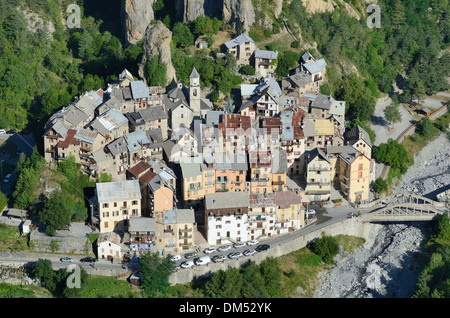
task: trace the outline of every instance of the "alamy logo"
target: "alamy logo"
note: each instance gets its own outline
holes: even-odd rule
[[[80,7],[76,4],[70,4],[67,8],[66,13],[71,13],[68,17],[66,23],[67,28],[81,28],[81,13]]]
[[[380,28],[381,26],[381,13],[380,8],[378,5],[372,4],[367,7],[367,11],[370,15],[368,17],[366,21],[367,23],[367,27],[372,29],[373,28]]]
[[[71,273],[67,278],[66,282],[66,286],[69,288],[81,288],[81,271],[79,266],[74,264],[70,264],[67,269],[69,273]]]

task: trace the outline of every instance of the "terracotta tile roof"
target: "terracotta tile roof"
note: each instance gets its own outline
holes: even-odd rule
[[[289,208],[291,205],[296,204],[300,204],[302,203],[301,196],[299,195],[294,191],[278,191],[274,193],[275,204],[281,208]]]
[[[69,129],[66,136],[65,140],[61,141],[58,143],[58,147],[62,148],[66,148],[69,147],[70,144],[76,145],[80,145],[80,140],[79,140],[75,138],[74,137],[77,131],[72,129]]]
[[[135,177],[138,177],[144,172],[151,168],[151,166],[147,163],[143,161],[141,161],[126,171],[129,173]]]
[[[139,178],[139,182],[142,184],[148,184],[148,182],[154,178],[157,174],[154,172],[150,170],[146,172]]]

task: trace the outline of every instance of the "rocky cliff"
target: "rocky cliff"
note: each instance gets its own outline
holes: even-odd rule
[[[150,24],[147,28],[143,37],[143,47],[144,53],[139,68],[139,76],[144,79],[144,66],[147,60],[151,59],[154,56],[159,56],[159,63],[165,63],[167,67],[167,80],[169,84],[172,80],[176,80],[176,75],[175,70],[172,63],[171,56],[171,50],[170,45],[172,37],[172,32],[160,21],[155,24]]]
[[[147,27],[154,18],[153,4],[157,1],[155,0],[122,0],[121,7],[121,19],[123,26],[124,35],[124,39],[126,43],[135,43],[141,40],[144,36]]]
[[[242,25],[244,29],[248,31],[250,27],[255,21],[255,11],[251,0],[176,0],[176,6],[175,4],[178,19],[184,22],[191,21],[202,15],[212,17],[216,17],[235,27]]]
[[[223,17],[224,21],[230,24],[235,28],[241,24],[244,30],[249,31],[250,28],[256,21],[255,11],[251,0],[223,0]]]

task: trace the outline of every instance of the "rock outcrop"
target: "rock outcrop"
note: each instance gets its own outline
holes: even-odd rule
[[[139,75],[141,78],[145,78],[144,64],[150,59],[155,56],[159,56],[159,62],[166,64],[167,68],[167,82],[166,84],[171,82],[172,80],[176,80],[176,75],[175,70],[172,63],[171,54],[171,49],[170,45],[172,37],[172,33],[162,22],[158,21],[157,23],[148,25],[143,38],[143,47],[144,53],[141,62],[139,66]]]
[[[230,24],[235,28],[239,25],[241,25],[245,31],[249,31],[250,27],[254,24],[256,20],[255,11],[251,0],[223,0],[223,18],[226,23]]]
[[[124,33],[124,39],[127,44],[132,44],[137,42],[141,40],[144,36],[146,30],[148,26],[154,18],[153,6],[156,0],[122,0],[121,17]]]
[[[212,1],[208,0],[177,0],[175,5],[177,13],[177,18],[182,20],[184,22],[191,21],[202,15],[212,17],[216,17],[235,27],[242,25],[245,30],[248,31],[251,25],[255,23],[256,17],[254,8],[251,0],[216,0]]]

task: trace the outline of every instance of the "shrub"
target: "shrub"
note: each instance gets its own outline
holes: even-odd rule
[[[320,256],[323,261],[328,264],[334,264],[334,257],[338,254],[339,250],[339,245],[336,238],[329,236],[325,235],[320,238],[312,242],[308,247],[311,251]]]

